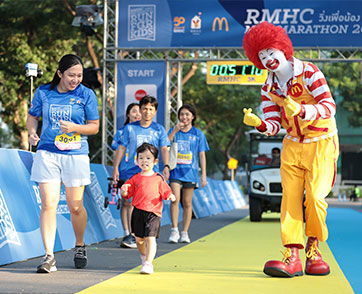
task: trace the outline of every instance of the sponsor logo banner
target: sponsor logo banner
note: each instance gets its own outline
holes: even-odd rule
[[[205,48],[212,47],[241,47],[244,33],[250,27],[262,22],[267,21],[284,28],[290,37],[295,47],[362,47],[362,1],[349,0],[341,1],[332,0],[327,2],[323,0],[309,1],[298,0],[294,1],[288,1],[276,0],[272,1],[256,0],[252,1],[238,0],[231,1],[217,0],[185,0],[181,1],[169,0],[151,0],[147,1],[135,0],[119,0],[118,38],[118,48],[156,48],[201,47]]]

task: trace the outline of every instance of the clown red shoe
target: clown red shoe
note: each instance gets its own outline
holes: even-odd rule
[[[286,277],[303,276],[303,271],[301,261],[299,257],[299,249],[296,247],[287,247],[285,251],[281,253],[284,255],[282,261],[272,260],[267,262],[264,267],[264,273],[270,276],[275,277]]]
[[[307,243],[305,250],[307,259],[306,260],[305,273],[308,275],[327,275],[330,273],[330,269],[328,264],[324,261],[323,260],[320,251],[318,247],[319,243],[317,238],[313,237],[309,237]]]

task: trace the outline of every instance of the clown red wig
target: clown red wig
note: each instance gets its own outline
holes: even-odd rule
[[[292,57],[294,53],[291,41],[286,32],[282,27],[273,25],[273,24],[266,22],[261,23],[252,27],[247,30],[244,36],[243,43],[243,47],[248,58],[257,68],[261,69],[265,69],[259,58],[258,54],[261,50],[273,48],[279,50],[283,52],[287,60],[288,60]]]

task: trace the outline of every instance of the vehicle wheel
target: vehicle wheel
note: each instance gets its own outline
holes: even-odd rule
[[[105,197],[104,206],[106,209],[108,207],[109,203],[109,198],[107,197]]]
[[[262,218],[262,212],[261,203],[260,199],[252,197],[249,197],[249,207],[250,217],[250,221],[255,222],[260,222]]]
[[[117,209],[119,210],[121,207],[121,199],[118,199],[117,202]]]

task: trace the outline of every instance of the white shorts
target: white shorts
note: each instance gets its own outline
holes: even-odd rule
[[[68,155],[50,152],[45,150],[38,150],[35,154],[31,171],[31,176],[30,180],[40,183],[62,183],[67,187],[77,187],[87,185],[91,183],[90,178],[90,163],[88,155]]]

